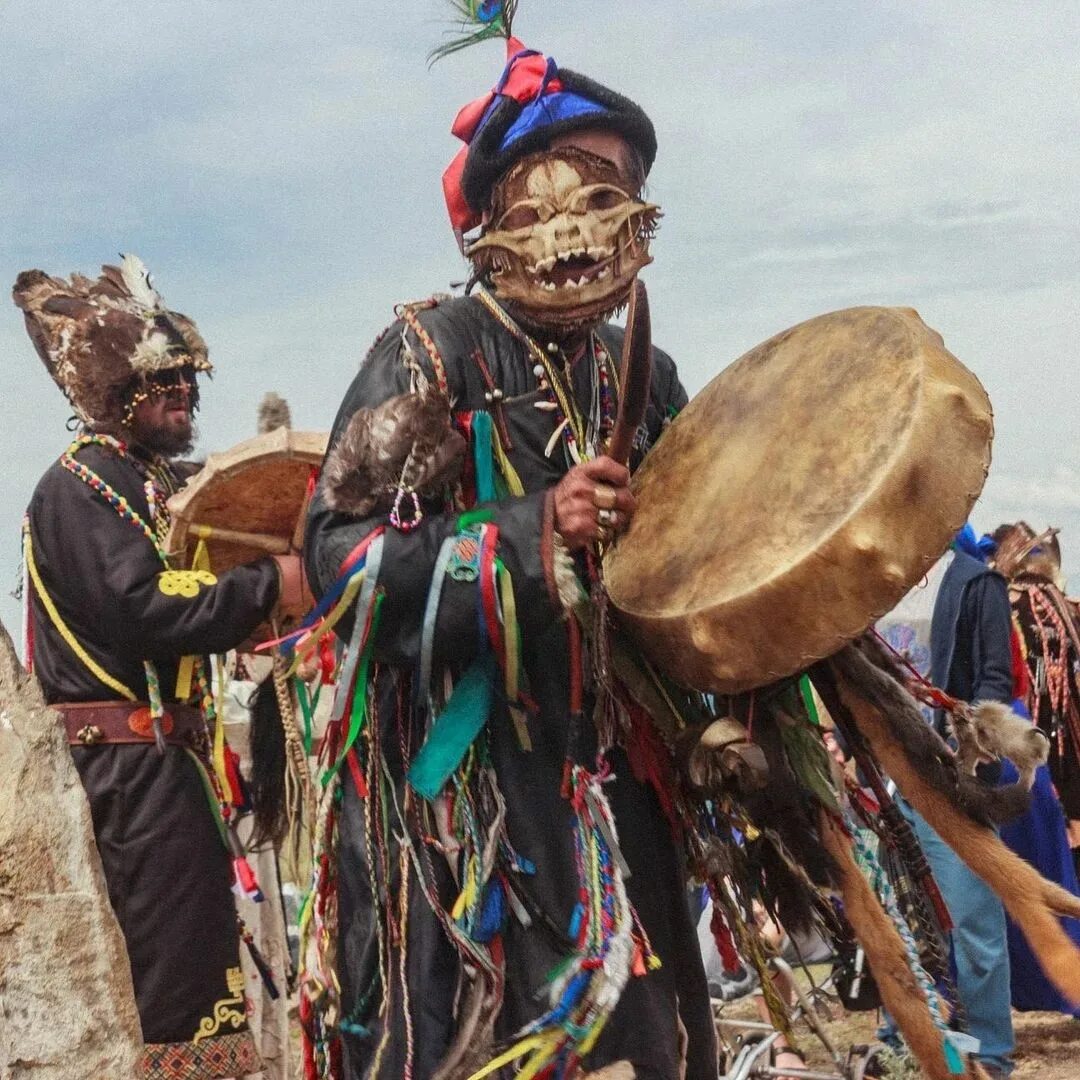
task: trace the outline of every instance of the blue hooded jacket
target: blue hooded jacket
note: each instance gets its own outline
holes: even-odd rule
[[[970,702],[987,700],[1010,703],[1012,699],[1011,615],[1007,584],[1002,576],[962,550],[957,550],[944,576],[934,608],[931,630],[931,681],[956,698]]]

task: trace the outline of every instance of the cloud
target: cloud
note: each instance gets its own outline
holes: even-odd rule
[[[1059,513],[1073,517],[1080,514],[1080,469],[1066,464],[1057,464],[1049,475],[1020,477],[1005,474],[995,477],[991,488],[995,502],[1030,508],[1028,512],[1043,515]]]
[[[597,0],[584,4],[522,4],[518,30],[563,62],[629,93],[648,107],[659,132],[660,154],[649,185],[666,212],[648,276],[657,341],[675,354],[687,386],[696,390],[732,359],[783,328],[824,311],[862,303],[912,304],[986,385],[996,408],[994,470],[975,519],[1029,515],[1063,524],[1066,561],[1080,559],[1075,473],[1080,466],[1075,314],[1080,308],[1080,221],[1073,207],[1080,157],[1080,7],[1053,0],[958,5],[948,0],[734,0],[686,0],[670,10],[644,0]],[[425,55],[445,27],[443,0],[381,6],[334,0],[303,6],[279,0],[162,0],[138,14],[122,0],[67,5],[48,19],[32,0],[7,0],[0,63],[0,283],[33,264],[54,272],[92,269],[121,249],[139,252],[154,270],[167,301],[198,319],[218,367],[202,421],[205,447],[223,447],[251,430],[254,405],[268,387],[291,399],[298,424],[325,428],[356,365],[398,301],[419,297],[463,276],[439,196],[439,175],[458,147],[448,130],[456,109],[494,83],[502,57],[494,44],[427,68]],[[0,513],[0,589],[16,573],[18,521],[37,477],[63,447],[66,410],[25,339],[17,313],[0,309],[0,460],[5,461]]]

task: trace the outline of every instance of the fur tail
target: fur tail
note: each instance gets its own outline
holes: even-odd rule
[[[1080,917],[1080,899],[1042,877],[1031,865],[1010,851],[992,830],[968,818],[916,769],[890,725],[891,715],[888,708],[895,694],[895,683],[850,646],[828,663],[827,669],[835,678],[836,704],[848,716],[905,797],[961,859],[1001,898],[1007,912],[1021,929],[1049,979],[1072,1003],[1080,1005],[1080,952],[1058,922],[1057,915]]]
[[[820,811],[820,833],[825,847],[838,869],[845,914],[865,952],[884,1004],[896,1021],[910,1050],[930,1080],[954,1080],[945,1057],[942,1034],[934,1023],[924,994],[909,966],[902,939],[854,860],[850,840],[836,821],[825,812]]]

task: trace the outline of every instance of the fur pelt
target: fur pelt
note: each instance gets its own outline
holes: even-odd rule
[[[947,713],[958,744],[956,758],[957,766],[967,775],[974,775],[977,766],[1007,757],[1014,762],[1020,774],[1020,787],[1030,792],[1037,767],[1046,762],[1050,744],[1042,732],[1003,703],[984,701],[970,705],[963,703]],[[902,686],[908,683],[908,675],[889,652],[870,634],[858,641],[857,646],[874,665],[886,672]]]
[[[121,267],[105,266],[96,282],[76,273],[68,280],[52,277],[37,269],[20,273],[13,289],[14,303],[23,311],[28,334],[51,377],[65,394],[80,420],[95,426],[120,423],[131,389],[150,379],[155,372],[187,364],[199,371],[211,370],[205,343],[191,320],[164,307],[142,262],[129,254]]]
[[[360,408],[350,419],[345,430],[328,455],[321,477],[326,501],[331,508],[360,518],[390,507],[399,486],[423,496],[436,493],[438,489],[457,480],[468,448],[463,436],[453,427],[449,404],[437,388],[429,384],[416,391],[398,395],[374,409]]]
[[[1023,814],[1030,805],[1029,793],[1017,785],[1000,788],[989,787],[961,769],[957,757],[941,737],[924,719],[915,702],[902,686],[905,676],[879,645],[869,636],[835,655],[829,663],[843,678],[847,685],[875,703],[887,719],[890,733],[902,749],[907,760],[932,787],[972,820],[984,824],[1002,824]]]
[[[259,434],[267,433],[281,428],[291,429],[291,411],[287,401],[276,393],[272,391],[266,393],[259,405],[257,417],[257,429]]]
[[[837,868],[845,915],[863,948],[884,1003],[896,1021],[907,1045],[930,1080],[950,1080],[951,1075],[943,1050],[942,1036],[934,1023],[925,996],[909,966],[902,939],[856,863],[851,850],[851,841],[838,824],[824,811],[819,811],[821,841]]]
[[[1037,768],[1047,761],[1050,745],[1048,737],[1039,729],[1013,711],[1010,706],[999,702],[985,701],[951,712],[952,727],[958,743],[957,760],[962,770],[973,775],[978,765],[1009,758],[1019,771],[1019,783],[1027,792],[1032,788]]]
[[[1072,1002],[1080,1005],[1080,953],[1062,928],[1057,916],[1080,916],[1080,899],[1042,877],[1033,867],[1008,849],[992,829],[966,816],[947,788],[942,790],[923,772],[919,758],[912,758],[895,727],[892,712],[900,688],[851,645],[824,664],[815,666],[815,679],[832,714],[840,715],[859,732],[910,804],[973,871],[1000,897],[1006,910],[1024,934],[1048,978]]]
[[[252,846],[280,845],[286,835],[288,826],[285,797],[285,776],[287,760],[285,732],[272,678],[267,678],[255,690],[250,703],[251,717],[251,764],[249,790],[253,811],[253,828]]]
[[[835,884],[835,866],[820,842],[815,799],[796,776],[787,755],[779,718],[766,714],[765,706],[759,702],[762,712],[753,723],[753,742],[759,748],[767,764],[768,783],[764,789],[742,791],[739,800],[763,835],[747,845],[747,856],[760,874],[763,904],[771,912],[775,912],[788,932],[806,933],[816,926],[817,916],[814,893],[791,865],[785,853],[793,853],[808,878],[818,886]]]

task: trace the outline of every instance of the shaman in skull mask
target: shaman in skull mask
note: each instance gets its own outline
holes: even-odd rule
[[[635,275],[652,260],[648,250],[660,215],[659,207],[638,198],[615,163],[581,148],[570,146],[527,156],[518,162],[493,190],[488,226],[468,252],[480,277],[487,279],[496,296],[532,324],[571,329],[605,318],[626,302]]]

